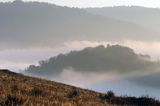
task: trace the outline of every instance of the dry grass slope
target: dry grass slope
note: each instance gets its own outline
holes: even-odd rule
[[[109,103],[122,105],[121,102],[125,103],[126,99],[127,101],[134,98],[117,97],[113,95],[111,91],[107,94],[103,94],[89,90],[78,88],[71,86],[55,82],[37,78],[30,77],[19,74],[14,73],[7,70],[0,70],[0,106],[113,106],[108,104]],[[153,99],[152,99],[154,104],[155,105],[151,104],[147,106],[160,106],[160,102]],[[133,102],[132,106],[136,106]],[[137,100],[139,99],[135,98],[133,99]],[[144,105],[140,105],[138,106],[142,106]],[[126,103],[125,106],[127,106]]]
[[[93,91],[87,90],[82,89],[67,85],[63,84],[36,78],[29,77],[22,75],[10,72],[6,70],[1,70],[0,73],[0,101],[1,105],[11,105],[8,103],[10,99],[10,101],[14,103],[11,103],[15,105],[32,106],[93,106],[97,105],[98,106],[102,106],[104,105],[99,97],[101,93],[97,93]]]

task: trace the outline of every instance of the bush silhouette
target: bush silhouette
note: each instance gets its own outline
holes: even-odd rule
[[[105,93],[104,97],[107,99],[110,99],[114,97],[115,97],[115,96],[114,92],[110,91],[108,91],[106,95]]]
[[[78,95],[78,91],[74,89],[70,91],[67,96],[69,98],[73,98],[77,96]]]

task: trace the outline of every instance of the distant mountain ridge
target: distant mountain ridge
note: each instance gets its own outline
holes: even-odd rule
[[[35,2],[31,2],[13,1],[15,2],[0,3],[0,40],[0,48],[6,47],[9,48],[13,47],[18,48],[44,46],[55,46],[62,43],[67,41],[78,40],[112,40],[117,41],[127,39],[148,40],[155,39],[151,36],[155,35],[155,36],[160,34],[158,33],[134,23],[122,21],[107,17],[97,15],[86,12],[84,9],[64,7],[58,6],[51,4]]]
[[[116,19],[129,22],[135,23],[148,28],[156,31],[159,31],[160,23],[159,21],[160,17],[160,9],[158,8],[150,8],[135,6],[114,6],[116,7],[111,7],[95,8],[88,8],[84,10],[86,10],[90,13],[98,15],[105,16]]]

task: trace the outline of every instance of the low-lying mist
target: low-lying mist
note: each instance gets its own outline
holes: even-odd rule
[[[105,46],[108,44],[112,44],[110,45],[117,44],[118,44],[132,48],[135,52],[135,53],[142,54],[148,54],[151,58],[151,60],[159,60],[160,56],[160,43],[158,42],[149,42],[139,41],[125,40],[127,41],[119,42],[100,41],[75,41],[65,42],[62,44],[56,47],[48,46],[43,47],[37,46],[38,47],[21,48],[14,48],[10,49],[6,47],[2,49],[1,50],[0,55],[1,61],[0,59],[1,68],[7,68],[14,71],[25,70],[23,69],[32,64],[37,65],[38,65],[38,61],[41,60],[49,59],[49,58],[57,55],[61,53],[67,53],[70,51],[77,50],[81,50],[86,47],[95,47],[99,45],[103,45]]]
[[[142,80],[145,75],[144,76],[141,72],[140,76],[138,73],[133,75],[134,74],[125,74],[121,75],[116,73],[110,72],[81,72],[74,70],[71,67],[70,69],[66,69],[62,71],[63,72],[58,75],[53,75],[51,78],[51,75],[39,76],[31,74],[29,74],[29,75],[46,79],[59,82],[65,83],[71,85],[88,89],[91,89],[96,91],[105,93],[106,92],[110,90],[111,90],[117,94],[115,95],[125,96],[123,95],[132,96],[138,96],[136,97],[143,96],[147,96],[152,97],[158,99],[160,99],[160,95],[156,93],[159,92],[159,86],[157,82],[153,83],[154,79],[152,80],[151,78],[150,80],[152,83],[146,81],[144,84],[143,80]],[[159,78],[158,80],[160,80]],[[150,77],[150,74],[149,75]]]

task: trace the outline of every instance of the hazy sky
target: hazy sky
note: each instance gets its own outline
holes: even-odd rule
[[[160,7],[160,0],[22,0],[25,1],[34,1],[47,2],[56,4],[61,5],[69,6],[74,7],[98,7],[111,6],[126,5],[128,6],[133,5],[148,7],[152,7],[155,8]],[[8,1],[14,1],[12,0],[0,0],[1,2]]]

